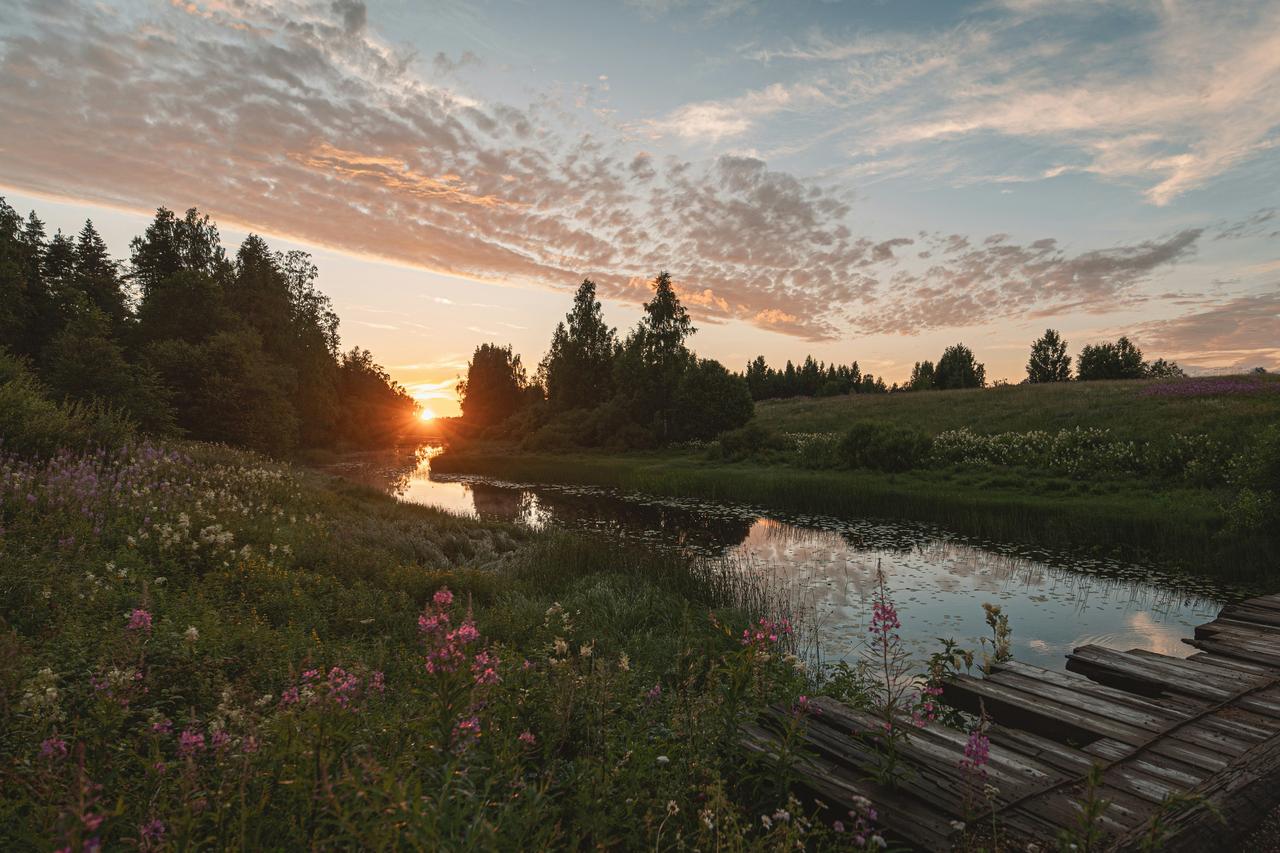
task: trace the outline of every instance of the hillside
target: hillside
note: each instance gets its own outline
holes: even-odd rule
[[[796,433],[843,432],[854,422],[867,420],[914,426],[931,434],[963,427],[978,433],[1039,430],[1051,431],[1079,426],[1110,429],[1121,439],[1153,439],[1176,433],[1205,433],[1232,447],[1265,425],[1280,421],[1280,375],[1252,375],[1172,380],[1075,382],[953,391],[764,400],[756,405],[756,421],[775,431]]]

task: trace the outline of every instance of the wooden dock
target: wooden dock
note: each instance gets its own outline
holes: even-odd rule
[[[1280,802],[1280,594],[1227,606],[1213,622],[1198,627],[1189,643],[1199,650],[1184,660],[1141,650],[1121,652],[1090,644],[1073,650],[1065,674],[1014,661],[1000,664],[986,677],[961,676],[945,687],[944,702],[975,714],[982,706],[991,720],[989,760],[983,782],[997,790],[991,798],[1002,837],[1050,849],[1064,831],[1079,830],[1088,773],[1098,764],[1102,781],[1094,795],[1108,803],[1095,823],[1106,835],[1105,849],[1137,850],[1159,820],[1166,851],[1220,850],[1248,832]],[[802,736],[805,754],[796,767],[802,792],[832,808],[831,819],[842,818],[852,797],[864,796],[876,804],[881,828],[895,841],[921,850],[950,850],[959,835],[953,823],[975,813],[974,774],[959,769],[968,735],[933,723],[914,730],[899,752],[907,769],[892,789],[869,781],[877,754],[857,733],[879,732],[880,719],[834,701],[818,699]],[[782,709],[745,729],[744,744],[759,755],[777,757]],[[978,791],[977,816],[989,827],[992,808]]]

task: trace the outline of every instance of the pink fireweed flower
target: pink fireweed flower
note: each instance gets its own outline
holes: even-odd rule
[[[499,662],[497,657],[486,651],[482,651],[474,657],[471,668],[477,685],[491,685],[499,683],[500,679],[496,670]]]
[[[646,692],[645,697],[647,701],[652,702],[660,698],[662,694],[662,690],[660,682],[656,682],[650,690]]]
[[[385,693],[385,677],[383,671],[374,671],[370,678],[369,689],[380,694]]]
[[[477,716],[473,715],[469,717],[461,719],[455,724],[453,731],[453,737],[456,742],[464,746],[479,739],[481,735],[481,725]]]
[[[443,587],[433,595],[432,601],[438,608],[446,608],[452,605],[453,601],[453,594],[447,587]]]
[[[226,746],[230,741],[230,737],[225,730],[220,729],[212,733],[210,741],[211,745],[214,749],[220,749]]]
[[[990,742],[988,737],[979,729],[974,729],[970,733],[964,749],[964,756],[959,763],[959,767],[963,769],[985,773],[985,767],[989,759],[989,750]]]
[[[526,730],[519,735],[517,739],[527,746],[534,746],[536,743],[536,738],[531,731]]]
[[[300,695],[297,687],[291,687],[282,692],[280,703],[280,707],[288,707],[297,704],[300,700]]]
[[[359,679],[355,676],[348,673],[342,668],[336,666],[331,668],[327,678],[328,694],[329,698],[341,707],[346,708],[351,707],[358,689]]]
[[[203,734],[191,728],[187,728],[179,735],[179,741],[178,752],[180,756],[185,757],[193,756],[205,749],[205,738]]]
[[[173,728],[172,720],[166,718],[156,722],[151,725],[151,732],[157,734],[164,735],[168,735],[172,734]]]
[[[40,757],[49,761],[60,759],[66,757],[68,753],[68,745],[64,740],[55,735],[42,741],[40,748]]]
[[[140,631],[150,633],[152,626],[152,617],[150,613],[144,609],[139,609],[132,610],[127,627],[129,630]]]

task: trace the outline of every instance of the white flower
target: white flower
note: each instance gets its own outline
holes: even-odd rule
[[[656,759],[657,765],[664,766],[669,764],[670,759],[665,755],[659,755]]]
[[[954,820],[949,823],[955,832],[963,832],[966,826],[965,822],[958,820]]]
[[[184,640],[189,643],[193,644],[199,640],[199,632],[197,627],[190,624],[184,633]]]
[[[674,800],[669,800],[667,806],[667,814],[670,816],[674,816],[678,814],[680,810],[677,804]]]
[[[630,665],[629,656],[623,651],[619,656],[618,666],[621,671],[630,671]]]
[[[772,828],[772,821],[768,815],[761,815],[761,822],[764,828],[768,830]]]

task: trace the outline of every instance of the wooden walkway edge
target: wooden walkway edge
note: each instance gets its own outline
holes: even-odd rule
[[[960,767],[967,735],[932,723],[913,731],[899,751],[907,771],[891,789],[870,780],[878,756],[862,735],[879,730],[879,719],[829,699],[816,699],[802,735],[802,756],[794,768],[801,791],[829,806],[833,820],[842,818],[854,795],[876,803],[881,828],[894,840],[920,850],[950,850],[958,834],[953,823],[975,813],[988,823],[994,807],[1003,834],[1050,849],[1061,833],[1078,828],[1088,773],[1097,764],[1103,774],[1096,796],[1109,803],[1097,820],[1110,850],[1138,850],[1158,822],[1165,851],[1228,849],[1280,803],[1280,595],[1270,595],[1226,607],[1215,621],[1199,626],[1189,643],[1200,651],[1183,660],[1136,649],[1125,653],[1089,644],[1071,652],[1065,674],[1010,660],[985,677],[960,676],[944,687],[943,702],[976,714],[983,707],[991,720],[989,760],[981,779]],[[743,732],[743,746],[759,756],[777,758],[783,709],[777,709]]]

